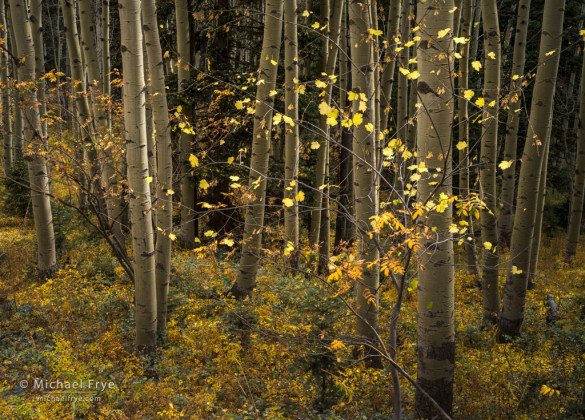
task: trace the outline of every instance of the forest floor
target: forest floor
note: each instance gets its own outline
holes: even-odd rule
[[[256,294],[242,304],[222,297],[236,277],[235,258],[221,259],[176,248],[171,282],[168,334],[151,358],[134,355],[133,287],[105,245],[71,215],[56,214],[56,224],[60,269],[51,280],[39,280],[35,275],[36,248],[32,224],[13,217],[0,217],[0,419],[112,418],[295,418],[388,419],[392,412],[392,383],[389,368],[374,370],[352,361],[352,348],[344,338],[352,336],[354,321],[346,308],[325,282],[306,276],[288,277],[273,266],[265,266],[260,273]],[[496,344],[495,329],[482,326],[481,291],[461,267],[456,270],[456,357],[454,417],[462,419],[563,418],[585,418],[579,403],[585,390],[585,320],[580,311],[585,301],[585,254],[582,250],[571,265],[562,263],[563,236],[544,237],[537,288],[528,294],[525,328],[522,337],[509,344]],[[416,292],[409,292],[400,317],[398,361],[412,375],[416,377]],[[389,312],[396,293],[386,284],[381,295],[381,336],[388,339]],[[545,293],[552,292],[559,308],[560,320],[554,324],[546,324]],[[402,378],[404,418],[412,418],[414,397],[413,388]],[[57,394],[46,388],[53,381],[81,384],[79,389]]]

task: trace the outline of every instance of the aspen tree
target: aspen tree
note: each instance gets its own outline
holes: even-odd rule
[[[13,160],[14,154],[13,152],[12,123],[10,115],[11,105],[11,94],[5,91],[2,95],[2,127],[3,143],[4,171],[7,175],[13,166]],[[6,83],[9,81],[9,66],[10,64],[8,54],[8,35],[6,15],[5,5],[4,1],[0,1],[0,21],[1,29],[0,36],[4,41],[1,46],[3,50],[0,53],[0,83]]]
[[[244,232],[240,262],[236,282],[229,292],[237,299],[251,294],[255,286],[256,276],[258,269],[264,221],[266,190],[266,177],[268,170],[269,154],[272,126],[272,112],[274,100],[270,93],[275,88],[282,33],[283,0],[266,0],[264,33],[260,58],[260,66],[257,77],[259,81],[257,87],[249,181],[249,194],[246,201],[246,208]],[[285,122],[291,127],[297,121]]]
[[[46,144],[42,136],[40,116],[36,93],[32,88],[22,89],[21,101],[17,106],[22,107],[22,111],[24,134],[24,144],[27,152],[23,151],[25,161],[27,162],[34,222],[37,240],[38,252],[38,271],[41,277],[50,277],[57,268],[55,242],[52,213],[49,195],[49,181],[46,162],[44,156],[46,149]],[[35,83],[35,53],[31,26],[24,3],[16,0],[10,0],[10,11],[16,52],[18,79],[20,84]]]
[[[520,119],[522,85],[525,65],[526,47],[531,0],[520,0],[518,7],[517,21],[516,25],[513,56],[511,84],[509,91],[509,107],[505,131],[504,160],[511,162],[511,166],[503,172],[501,199],[500,197],[501,206],[499,214],[498,237],[500,246],[509,246],[512,232],[513,214],[517,152],[517,141]]]
[[[35,51],[35,76],[38,81],[37,97],[39,102],[39,110],[41,118],[41,128],[43,137],[47,137],[47,123],[44,119],[46,115],[47,109],[45,97],[46,96],[45,87],[45,81],[41,79],[44,73],[45,61],[45,56],[43,38],[42,9],[42,0],[30,0],[29,3],[30,10],[29,17],[32,32]]]
[[[483,97],[484,100],[479,175],[482,198],[487,207],[480,211],[481,232],[483,247],[483,271],[482,276],[483,310],[484,321],[497,322],[499,306],[498,265],[497,231],[496,208],[496,170],[499,102],[500,84],[501,48],[498,16],[496,0],[482,0],[482,11],[484,27],[484,35],[485,65]]]
[[[379,325],[378,289],[379,285],[379,252],[376,246],[377,234],[371,231],[371,218],[378,215],[378,189],[379,181],[376,169],[376,152],[374,99],[374,68],[376,61],[372,40],[368,39],[369,29],[373,28],[370,10],[370,0],[361,2],[350,1],[348,5],[352,66],[352,90],[358,97],[353,100],[354,123],[360,119],[355,116],[360,115],[363,122],[354,124],[353,133],[355,216],[358,232],[358,260],[363,260],[361,278],[356,281],[355,288],[356,309],[358,316],[356,320],[356,334],[369,342],[373,346],[377,345],[375,338]],[[361,102],[366,102],[366,109],[363,113],[359,111]]]
[[[148,160],[146,142],[145,90],[140,0],[120,0],[118,4],[120,17],[122,62],[124,73],[124,125],[127,148],[127,171],[129,194],[134,273],[135,277],[136,343],[137,351],[150,352],[156,347],[157,313],[156,302],[155,261],[154,236],[151,215],[152,207],[149,184]]]
[[[171,256],[172,206],[172,147],[164,73],[164,64],[158,29],[156,4],[154,0],[142,0],[142,15],[145,44],[149,60],[151,82],[152,104],[156,134],[157,174],[157,200],[156,209],[158,227],[162,230],[157,234],[156,247],[156,288],[158,333],[163,332],[166,328],[168,297],[168,288],[170,280]]]
[[[181,237],[184,244],[188,249],[193,247],[196,234],[195,195],[195,185],[191,172],[192,168],[189,162],[189,158],[191,154],[194,136],[186,131],[182,131],[180,137],[181,199]],[[189,85],[191,76],[190,66],[191,62],[190,32],[188,0],[176,0],[175,4],[177,48],[178,58],[177,66],[178,84],[178,89],[180,94],[184,94]],[[189,120],[192,113],[192,106],[188,103],[182,103],[182,112]]]
[[[397,34],[400,20],[401,0],[391,0],[388,14],[387,35],[386,40],[388,44],[386,47],[384,58],[384,64],[381,76],[380,113],[381,119],[380,126],[380,130],[385,133],[388,127],[388,123],[390,111],[389,107],[394,79],[396,61],[395,52],[396,44],[394,40]]]
[[[574,174],[569,219],[568,234],[565,255],[565,261],[569,262],[576,254],[580,233],[580,229],[582,217],[585,188],[585,53],[584,57],[581,76],[579,120],[578,132],[577,155]]]
[[[299,156],[299,132],[297,124],[292,127],[285,123],[285,181],[284,198],[290,200],[291,206],[285,205],[284,211],[285,237],[285,246],[288,250],[290,245],[294,250],[290,251],[289,263],[292,268],[298,268],[299,226],[298,178]],[[298,121],[298,94],[296,86],[298,82],[298,48],[297,13],[297,0],[285,0],[284,7],[284,17],[285,81],[285,115],[294,121]]]
[[[469,178],[470,174],[469,165],[469,122],[468,101],[464,95],[469,87],[469,60],[470,44],[469,40],[471,32],[472,8],[472,0],[464,0],[461,17],[460,36],[468,41],[463,43],[460,50],[461,58],[459,61],[459,70],[461,74],[459,81],[459,95],[457,108],[459,123],[459,165],[459,194],[464,198],[469,195]],[[464,242],[464,249],[468,273],[478,279],[479,272],[475,247],[473,236],[473,224],[472,219],[469,215],[466,220],[468,224],[468,234],[465,235]]]
[[[435,230],[422,245],[420,256],[424,269],[418,274],[418,346],[417,383],[448,413],[452,412],[455,344],[454,313],[454,266],[453,245],[449,231],[452,214],[452,205],[444,204],[441,209],[430,209],[426,224]],[[453,14],[448,12],[454,8],[454,0],[418,0],[417,23],[420,27],[417,54],[418,69],[420,76],[417,80],[418,96],[424,110],[420,112],[417,123],[417,150],[419,165],[424,165],[429,174],[449,174],[451,170],[451,142],[453,118],[453,94],[451,84],[451,71],[453,52],[453,44],[450,33],[453,27]],[[452,195],[451,179],[449,175],[441,180],[440,186],[434,185],[435,179],[425,175],[425,171],[417,185],[417,201],[432,202],[439,208],[439,202]],[[437,415],[436,410],[426,397],[417,391],[415,408],[418,416],[431,419]]]
[[[539,63],[533,92],[529,126],[523,153],[517,196],[517,211],[515,212],[514,225],[511,241],[507,278],[504,288],[502,307],[499,322],[499,327],[502,337],[520,335],[524,318],[524,313],[528,271],[530,266],[530,253],[536,219],[537,203],[540,175],[543,165],[543,159],[553,107],[553,101],[559,62],[562,37],[562,26],[564,14],[564,0],[545,0],[539,56]]]

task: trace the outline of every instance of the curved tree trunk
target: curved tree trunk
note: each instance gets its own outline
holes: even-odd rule
[[[565,255],[565,261],[569,262],[576,254],[579,240],[582,217],[585,188],[585,53],[582,68],[580,92],[580,104],[578,133],[577,156],[573,181],[569,220],[568,234]]]
[[[499,216],[499,246],[509,246],[512,232],[512,228],[514,201],[516,164],[517,156],[517,140],[520,120],[521,94],[525,63],[526,47],[530,8],[530,0],[520,0],[518,7],[518,12],[514,45],[512,72],[512,77],[509,95],[509,106],[505,134],[504,160],[513,162],[511,166],[504,171],[502,181],[501,206]]]
[[[282,26],[283,0],[266,0],[264,35],[260,57],[260,69],[258,77],[266,82],[258,85],[256,97],[257,101],[255,108],[251,158],[249,178],[249,196],[246,201],[246,210],[244,232],[240,262],[236,282],[229,292],[235,297],[241,298],[250,294],[254,290],[260,255],[264,220],[266,189],[266,178],[268,171],[269,153],[272,125],[272,112],[274,100],[270,93],[276,86],[277,67],[270,62],[279,60],[280,51]]]
[[[452,412],[455,344],[454,313],[454,288],[453,245],[449,231],[452,214],[452,206],[448,205],[443,212],[430,210],[426,224],[436,230],[422,245],[420,257],[424,268],[418,275],[418,348],[417,383],[448,413]],[[450,34],[438,39],[438,32],[453,27],[453,14],[448,12],[454,8],[454,0],[418,0],[417,21],[421,28],[417,54],[420,77],[416,80],[419,99],[425,110],[420,113],[417,124],[417,149],[419,164],[424,163],[430,174],[439,172],[447,174],[451,173],[451,144],[453,113],[453,95],[449,68],[450,64],[448,57],[453,54],[453,45]],[[417,199],[424,201],[433,199],[436,203],[441,193],[449,197],[452,193],[451,178],[447,176],[437,188],[433,177],[424,177],[419,181]],[[438,415],[434,407],[421,393],[416,392],[416,414],[423,418],[432,418]],[[445,90],[439,96],[437,90]]]
[[[168,298],[168,289],[170,280],[171,258],[171,240],[169,236],[172,230],[172,193],[168,190],[172,190],[172,152],[170,128],[164,74],[164,65],[158,29],[156,5],[155,0],[142,0],[142,7],[143,29],[150,68],[152,104],[156,134],[157,172],[157,191],[158,195],[156,205],[157,223],[161,230],[156,239],[156,287],[157,309],[157,329],[160,334],[166,329]]]
[[[40,116],[36,93],[33,89],[23,89],[21,95],[22,116],[26,122],[23,126],[24,130],[24,144],[27,150],[24,158],[27,163],[31,193],[32,207],[38,246],[38,272],[43,277],[51,276],[57,267],[56,260],[56,253],[52,214],[49,196],[49,181],[44,153],[46,152],[46,144],[42,136]],[[35,83],[35,52],[31,27],[24,4],[16,0],[10,0],[10,10],[16,50],[16,56],[19,63],[18,70],[18,79],[20,84]]]
[[[146,144],[145,89],[140,0],[119,0],[122,53],[122,61],[124,72],[124,123],[127,148],[128,180],[135,280],[136,340],[137,351],[151,352],[156,346],[157,311],[156,304],[155,261],[154,236],[151,218],[152,207],[148,177],[148,160]]]
[[[523,322],[531,246],[536,219],[536,210],[540,175],[543,165],[543,159],[549,127],[551,120],[562,37],[562,25],[564,14],[564,0],[546,0],[544,10],[539,56],[539,64],[532,99],[529,127],[523,152],[517,197],[517,208],[522,210],[515,213],[514,226],[511,240],[509,268],[504,290],[503,300],[499,323],[500,333],[504,336],[520,335]]]
[[[497,211],[496,188],[496,172],[500,76],[501,52],[500,33],[496,0],[482,0],[482,10],[484,26],[484,36],[485,66],[483,95],[484,101],[480,161],[480,187],[483,200],[487,208],[480,211],[481,232],[483,247],[483,262],[484,266],[482,276],[483,306],[483,313],[484,321],[496,323],[499,310],[499,295],[498,276],[497,221],[495,215]],[[491,247],[484,245],[490,243]]]

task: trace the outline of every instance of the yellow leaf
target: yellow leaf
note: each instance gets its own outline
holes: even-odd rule
[[[418,70],[416,70],[412,72],[407,76],[408,79],[415,80],[420,77],[420,72],[419,74]]]
[[[353,101],[358,99],[359,97],[360,96],[356,93],[352,91],[349,91],[348,94],[348,100]]]
[[[374,128],[373,124],[369,123],[368,122],[365,126],[366,131],[371,132],[372,132]]]
[[[405,47],[410,47],[414,45],[414,41],[409,41],[403,45],[405,45]]]
[[[227,162],[228,164],[232,164],[234,162],[234,158],[232,157],[228,157]]]
[[[454,234],[457,233],[458,233],[459,229],[457,225],[455,224],[451,224],[449,228],[449,232]]]
[[[295,124],[294,120],[290,117],[285,115],[284,117],[283,115],[283,121],[291,126],[295,126]]]
[[[483,107],[485,102],[483,97],[482,99],[481,97],[479,98],[475,101],[475,104],[480,107]]]
[[[488,250],[492,249],[492,245],[493,246],[491,242],[490,242],[487,241],[483,243],[485,249]]]
[[[457,9],[456,5],[455,7],[453,7],[450,11],[449,9],[449,13],[454,13]]]
[[[403,68],[399,68],[400,73],[401,73],[406,76],[411,73],[410,72],[408,69]]]
[[[164,56],[163,54],[163,58],[169,58],[170,56],[170,55],[169,51],[165,51]]]
[[[315,22],[311,27],[314,29],[318,29],[320,26],[319,22]]]
[[[205,190],[209,188],[209,186],[208,182],[204,179],[199,182],[199,187]]]
[[[180,113],[182,112],[182,107],[180,104],[177,108],[177,112]]]
[[[292,199],[288,198],[283,198],[282,203],[287,207],[292,207],[294,205],[294,201]]]
[[[453,40],[456,44],[464,44],[469,41],[469,38],[461,37],[454,37]]]
[[[359,108],[358,106],[359,111],[364,112],[367,110],[367,103],[364,101],[360,101],[359,104]]]
[[[524,271],[523,270],[519,270],[514,264],[512,267],[512,274],[520,274]]]
[[[234,244],[234,240],[232,239],[226,238],[222,240],[221,243],[227,245],[225,246],[232,247]]]
[[[204,235],[207,237],[211,237],[216,235],[216,234],[213,230],[209,230],[204,233]]]
[[[477,71],[479,71],[481,68],[482,67],[481,62],[477,61],[473,61],[471,64],[473,68]]]
[[[489,52],[488,55],[488,57],[494,60],[496,59],[496,56],[494,52]]]
[[[516,80],[520,78],[522,76],[517,75],[513,75],[512,78],[512,80]]]
[[[316,87],[321,88],[323,89],[327,87],[327,83],[324,82],[320,80],[317,80],[315,83]]]
[[[275,90],[271,90],[269,94],[269,96],[272,96],[270,97],[277,95],[277,91]]]
[[[326,124],[330,126],[336,126],[338,122],[337,122],[336,118],[332,117],[328,117],[326,121]]]
[[[303,17],[308,17],[310,14],[308,10],[305,10],[302,14]]]
[[[172,233],[171,232],[168,236],[170,237],[168,238],[172,240],[170,241],[174,241],[176,239],[176,235]]]
[[[311,149],[316,150],[320,148],[320,144],[318,142],[314,141],[311,144]]]
[[[168,189],[167,191],[167,195],[173,195],[175,193],[173,189]]]
[[[299,202],[300,202],[304,201],[305,197],[305,195],[303,191],[299,191],[295,197],[295,199]]]
[[[439,39],[444,37],[450,32],[451,28],[448,28],[438,31],[438,37]]]
[[[461,141],[457,143],[456,147],[458,150],[462,150],[464,149],[468,146],[467,142]]]
[[[280,123],[282,120],[283,115],[279,113],[277,113],[273,116],[272,123],[276,125],[280,124]]]
[[[189,163],[190,163],[192,167],[197,167],[199,166],[199,162],[197,157],[195,155],[191,154],[190,153],[189,159]]]
[[[556,52],[556,48],[555,50],[550,51],[545,54],[546,56],[550,56],[554,54]]]
[[[511,167],[513,162],[512,160],[508,161],[502,161],[498,166],[501,168],[499,169],[505,170]]]
[[[145,180],[147,183],[151,183],[153,181],[153,177],[150,177],[150,176],[145,179]]]
[[[355,126],[359,126],[363,121],[363,115],[360,113],[355,113],[353,117],[353,123]]]
[[[580,29],[579,35],[581,36],[585,36],[585,29],[581,30]]]
[[[371,34],[375,36],[381,36],[383,34],[382,30],[377,30],[370,28],[369,27],[368,32]]]
[[[332,108],[324,101],[322,101],[318,106],[320,114],[322,115],[326,115],[332,111]]]
[[[464,92],[464,96],[468,101],[472,99],[474,95],[475,94],[473,90],[465,90]]]
[[[496,101],[494,100],[489,103],[488,104],[489,107],[494,107],[496,103]]]

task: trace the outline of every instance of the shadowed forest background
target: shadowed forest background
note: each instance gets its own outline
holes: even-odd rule
[[[288,419],[585,418],[585,256],[581,236],[585,186],[585,3],[575,0],[0,0],[0,417],[9,419],[100,418]]]

